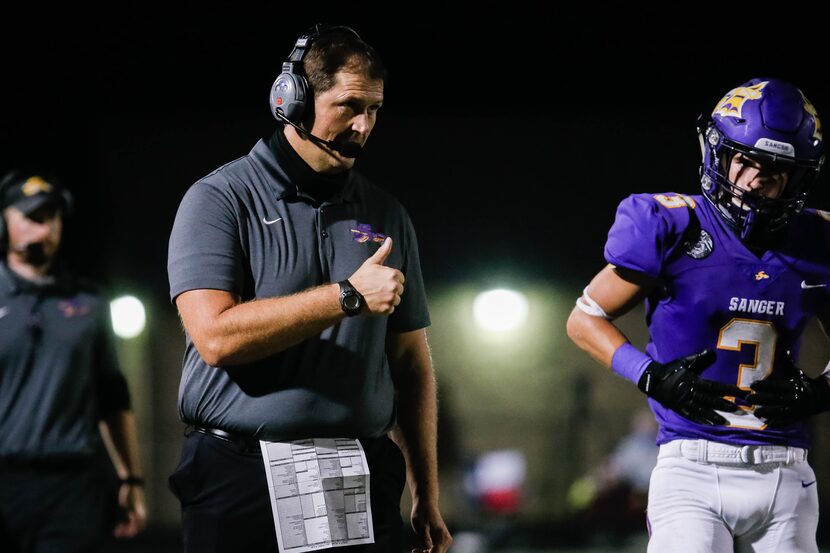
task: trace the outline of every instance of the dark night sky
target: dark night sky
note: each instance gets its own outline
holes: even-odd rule
[[[695,193],[698,156],[694,121],[729,89],[755,76],[787,77],[802,86],[821,114],[830,113],[830,89],[825,71],[827,43],[805,15],[780,9],[770,17],[732,3],[745,13],[724,14],[701,6],[673,8],[671,15],[632,6],[556,8],[546,2],[509,2],[491,8],[480,2],[418,4],[346,1],[335,4],[319,3],[292,10],[277,2],[177,2],[176,8],[153,2],[125,2],[101,12],[66,2],[55,8],[40,4],[10,12],[3,7],[0,52],[4,77],[0,92],[0,170],[38,161],[54,169],[76,194],[78,209],[71,225],[70,246],[83,272],[112,285],[166,295],[166,242],[179,199],[192,182],[222,164],[243,155],[275,126],[267,108],[267,92],[296,36],[317,20],[350,25],[379,50],[390,71],[386,102],[359,169],[406,204],[417,228],[427,284],[485,281],[496,277],[584,281],[601,266],[602,245],[617,202],[630,192],[673,191]],[[812,203],[827,208],[830,194],[819,190]]]

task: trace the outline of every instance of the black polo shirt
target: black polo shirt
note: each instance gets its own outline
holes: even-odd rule
[[[400,269],[407,278],[402,301],[391,316],[349,318],[280,353],[249,364],[229,367],[211,367],[201,358],[188,334],[179,395],[179,410],[183,421],[272,440],[312,437],[374,437],[386,432],[394,422],[394,388],[385,352],[386,331],[403,332],[427,327],[429,320],[415,233],[406,211],[397,200],[353,170],[331,179],[316,173],[292,150],[280,128],[270,140],[260,140],[248,155],[223,166],[190,187],[179,206],[170,239],[168,265],[171,300],[188,289],[218,289],[237,293],[245,300],[283,296],[349,277],[380,245],[386,235],[393,238],[393,249],[385,265]]]
[[[130,408],[129,394],[116,357],[110,324],[108,303],[93,286],[64,275],[51,284],[38,285],[16,276],[4,263],[0,263],[0,460],[35,460],[89,456],[95,451],[100,439],[97,421],[111,412]]]

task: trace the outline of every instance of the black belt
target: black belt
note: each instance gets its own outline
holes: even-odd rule
[[[228,432],[220,429],[198,426],[190,426],[190,430],[187,434],[188,436],[193,432],[198,432],[221,440],[236,445],[242,452],[262,454],[259,440],[249,436]],[[365,448],[379,440],[386,438],[386,435],[372,438],[360,438],[360,442]]]
[[[225,431],[220,429],[197,426],[192,426],[193,431],[201,433],[224,441],[236,445],[240,451],[251,453],[261,453],[260,443],[257,439],[252,437]]]

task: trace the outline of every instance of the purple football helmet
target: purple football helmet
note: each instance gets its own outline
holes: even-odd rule
[[[710,116],[701,118],[698,127],[703,156],[700,170],[702,191],[729,225],[734,228],[742,240],[751,240],[781,229],[802,209],[806,196],[824,161],[824,149],[819,118],[814,107],[797,87],[783,80],[755,78],[729,91],[718,103]],[[728,179],[729,166],[735,153],[741,153],[765,164],[775,164],[790,171],[786,187],[778,198],[765,198],[759,194],[742,190]]]

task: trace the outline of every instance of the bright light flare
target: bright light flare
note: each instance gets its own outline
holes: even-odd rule
[[[135,297],[127,295],[115,299],[110,302],[110,311],[113,330],[117,336],[126,339],[133,338],[141,334],[144,329],[146,321],[146,316],[144,307],[141,301]]]
[[[504,332],[514,330],[520,327],[527,321],[529,306],[528,300],[524,294],[512,290],[502,289],[495,289],[479,294],[475,299],[473,305],[474,318],[479,326],[485,330],[495,332]]]

